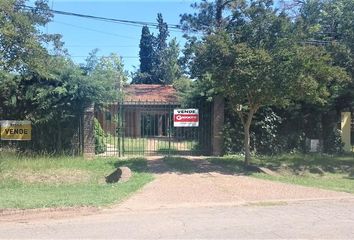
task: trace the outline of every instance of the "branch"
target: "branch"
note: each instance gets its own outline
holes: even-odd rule
[[[243,113],[242,111],[236,111],[240,119],[243,126],[245,126],[245,122],[244,118]]]

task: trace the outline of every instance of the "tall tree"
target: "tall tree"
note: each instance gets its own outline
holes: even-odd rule
[[[167,48],[167,39],[169,36],[168,26],[166,22],[164,22],[163,17],[161,13],[158,13],[157,17],[157,21],[158,25],[157,27],[159,32],[156,40],[157,42],[157,47],[156,45],[157,52],[161,52]]]
[[[151,75],[153,71],[154,53],[154,37],[150,32],[149,28],[145,25],[142,29],[142,31],[139,48],[140,47],[139,55],[140,61],[140,72],[142,73],[146,73]]]
[[[157,37],[156,40],[156,45],[154,68],[154,77],[156,82],[162,84],[166,82],[167,69],[166,69],[168,65],[167,61],[166,57],[167,59],[168,52],[166,51],[168,46],[167,43],[167,39],[169,35],[168,26],[164,21],[161,13],[158,13],[157,20],[158,25],[157,27],[159,32]]]
[[[157,25],[158,33],[157,37],[153,36],[150,32],[147,26],[143,26],[140,44],[140,49],[139,53],[140,59],[140,69],[134,74],[132,83],[137,84],[170,84],[180,76],[180,69],[178,60],[179,56],[179,47],[176,39],[172,39],[168,44],[167,40],[169,36],[168,25],[164,22],[161,12],[157,16]]]
[[[178,61],[179,55],[180,50],[176,39],[174,38],[169,42],[168,46],[161,54],[162,61],[160,65],[162,70],[160,74],[161,74],[160,78],[162,83],[165,84],[171,84],[176,80],[181,77],[181,71],[180,66]]]
[[[182,29],[188,33],[202,32],[207,35],[214,33],[222,29],[227,29],[236,23],[235,20],[238,16],[240,14],[240,10],[246,7],[246,0],[217,0],[213,1],[203,0],[199,2],[191,4],[191,7],[195,9],[197,13],[190,14],[190,13],[181,15],[181,20],[180,20]]]

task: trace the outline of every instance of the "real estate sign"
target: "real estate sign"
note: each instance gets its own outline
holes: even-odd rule
[[[32,130],[30,121],[21,121],[3,120],[5,121],[0,121],[1,123],[1,140],[13,140],[22,141],[31,140],[31,130]]]
[[[174,122],[174,127],[198,127],[199,125],[199,110],[197,109],[174,109],[174,114],[173,118]]]

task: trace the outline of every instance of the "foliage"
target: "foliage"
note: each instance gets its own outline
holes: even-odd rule
[[[325,153],[334,154],[338,154],[343,153],[344,149],[344,144],[342,141],[341,134],[340,130],[335,128],[330,128],[327,135],[324,139],[324,151]]]
[[[139,46],[140,48],[139,54],[140,60],[140,68],[137,72],[133,73],[133,84],[172,84],[172,82],[181,76],[181,72],[178,60],[179,56],[179,47],[176,39],[172,39],[168,44],[167,40],[169,36],[168,25],[164,22],[161,12],[157,16],[157,23],[158,33],[157,37],[150,33],[149,29],[146,25],[142,29],[142,33]]]
[[[173,81],[173,86],[176,90],[179,95],[179,99],[180,98],[182,102],[189,102],[191,96],[193,96],[192,92],[193,86],[193,81],[189,78],[186,76],[181,76],[181,77]]]
[[[238,1],[225,1],[219,0],[212,3],[204,2],[194,5],[199,10],[198,14],[182,16],[182,23],[185,29],[199,29],[204,31],[204,36],[199,41],[195,38],[189,38],[190,50],[188,63],[193,77],[200,81],[201,90],[211,97],[222,93],[226,98],[232,110],[238,115],[244,130],[245,163],[248,164],[250,159],[250,128],[254,117],[260,108],[267,106],[285,107],[294,101],[299,101],[321,107],[329,102],[331,96],[335,96],[348,82],[348,75],[342,67],[334,65],[333,57],[327,52],[325,47],[313,45],[301,44],[305,34],[298,21],[293,22],[285,12],[279,12],[275,9],[272,1],[266,0],[257,0],[248,2]],[[206,24],[206,18],[210,24]],[[272,133],[268,132],[272,139]]]
[[[97,95],[93,102],[97,104],[97,105],[101,105],[108,102],[112,102],[116,101],[120,98],[122,98],[121,90],[127,81],[127,75],[123,68],[123,64],[121,58],[116,54],[112,53],[108,56],[101,57],[92,71],[90,75],[89,73],[88,79],[94,83],[98,89],[97,90]]]
[[[181,72],[178,60],[180,50],[176,39],[174,38],[169,42],[168,47],[165,48],[160,54],[160,59],[159,64],[158,64],[156,69],[157,73],[157,76],[163,84],[171,84],[177,79],[181,76]]]
[[[106,149],[106,145],[105,141],[106,137],[105,133],[100,124],[99,122],[95,117],[94,122],[94,129],[95,147],[95,154],[97,154],[104,153]]]
[[[282,149],[279,143],[279,126],[282,122],[282,118],[272,109],[268,107],[269,108],[264,108],[259,111],[255,116],[254,125],[252,128],[253,134],[251,134],[251,138],[253,138],[254,149],[253,150],[258,153],[263,154],[273,154],[280,153]]]
[[[49,11],[50,9],[45,0],[38,0],[34,2],[35,9],[31,10],[24,7],[26,0],[2,0],[0,3],[0,70],[11,72],[25,73],[32,72],[43,75],[47,74],[46,64],[49,56],[47,51],[42,44],[52,44],[57,52],[60,52],[63,43],[60,40],[60,35],[54,34],[46,34],[41,32],[40,28],[46,25],[51,20],[53,16]]]
[[[32,150],[54,152],[59,153],[63,151],[71,151],[73,147],[73,142],[79,126],[79,119],[85,109],[94,103],[101,104],[107,101],[114,99],[117,94],[117,81],[125,82],[125,76],[123,72],[121,63],[115,55],[107,58],[102,58],[90,75],[86,76],[80,67],[76,65],[70,60],[60,57],[50,57],[47,63],[48,78],[35,74],[21,76],[8,74],[3,74],[4,78],[0,79],[0,89],[3,93],[0,98],[2,102],[0,109],[3,119],[25,119],[30,120],[33,124],[33,141]]]
[[[150,32],[148,26],[143,26],[142,31],[139,48],[140,47],[139,55],[140,61],[140,71],[141,73],[150,74],[150,76],[153,72],[154,52],[154,37]]]

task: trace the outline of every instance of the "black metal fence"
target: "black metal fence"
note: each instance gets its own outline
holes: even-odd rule
[[[104,145],[96,154],[100,156],[118,156],[151,155],[209,155],[211,150],[211,103],[206,103],[184,106],[179,103],[169,102],[130,102],[126,101],[121,103],[112,104],[107,107],[95,112],[95,116],[99,123],[104,133],[100,143]],[[199,113],[197,114],[198,126],[176,127],[174,123],[174,109],[197,109]]]
[[[83,123],[82,116],[78,115],[68,120],[64,121],[57,120],[44,123],[31,123],[31,139],[26,141],[14,140],[0,140],[0,150],[15,150],[24,153],[31,153],[56,154],[77,155],[81,155],[83,152],[83,136],[82,127]],[[0,119],[0,121],[9,119]],[[12,122],[17,120],[8,120]],[[0,131],[2,131],[1,126],[0,127]]]

